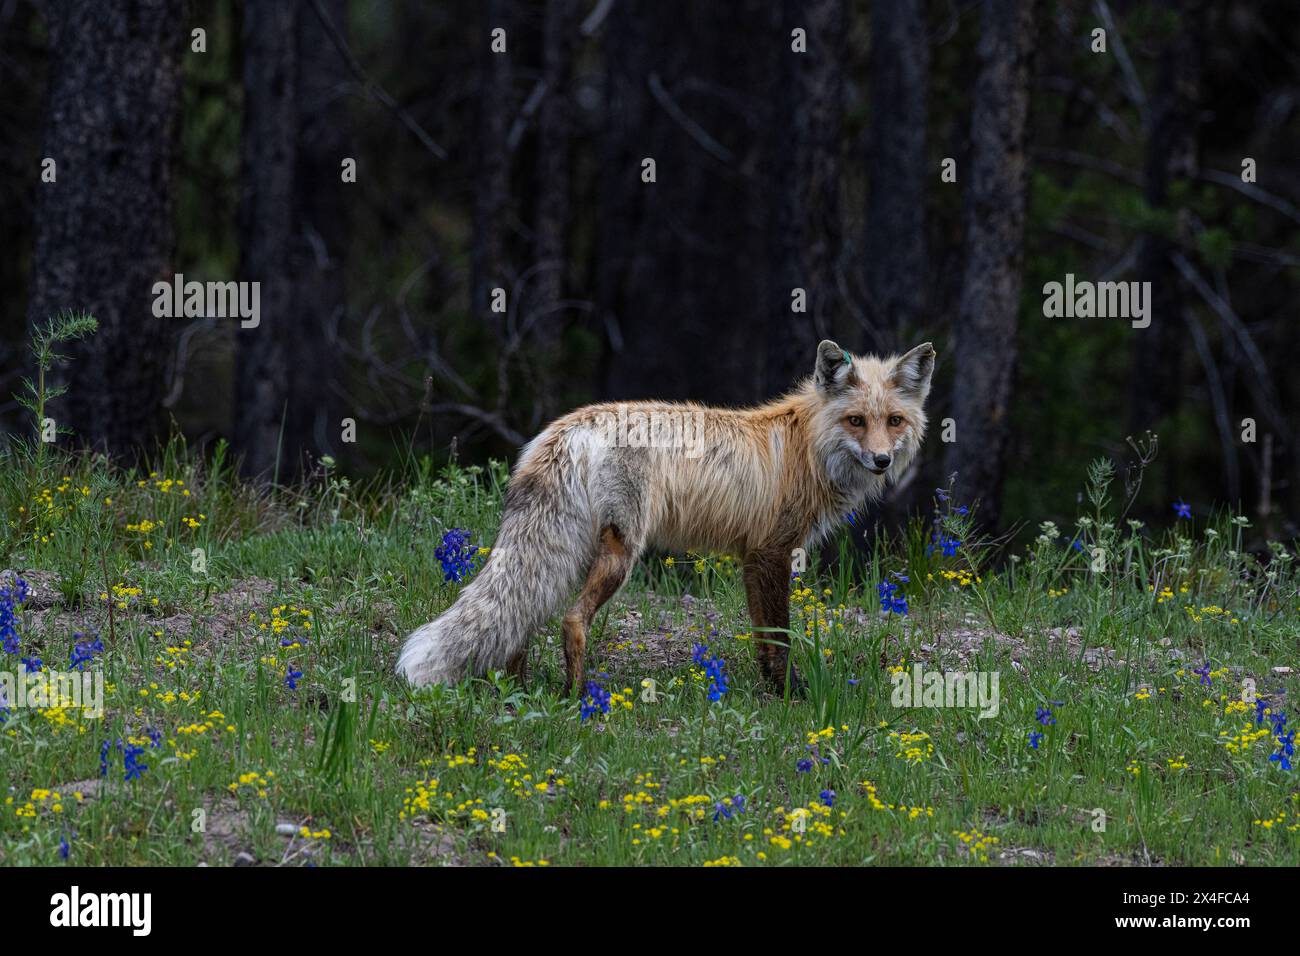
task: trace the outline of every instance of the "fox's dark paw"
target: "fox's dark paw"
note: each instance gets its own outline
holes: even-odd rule
[[[767,673],[767,682],[776,696],[784,696],[788,685],[791,697],[804,696],[807,690],[807,683],[795,667],[791,665],[788,670],[788,678],[786,669]]]

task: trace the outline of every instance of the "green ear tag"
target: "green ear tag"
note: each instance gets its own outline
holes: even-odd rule
[[[847,351],[843,351],[844,364],[848,365],[852,364],[851,357]]]

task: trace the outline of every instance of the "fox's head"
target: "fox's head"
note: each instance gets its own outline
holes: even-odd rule
[[[831,340],[819,343],[812,385],[817,401],[817,447],[830,477],[837,485],[852,487],[880,485],[883,481],[871,481],[867,476],[892,481],[905,470],[921,446],[927,424],[924,403],[929,391],[936,353],[931,343],[922,344],[898,357],[853,356]]]

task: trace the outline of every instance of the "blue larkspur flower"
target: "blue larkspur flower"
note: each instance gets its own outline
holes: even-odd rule
[[[1036,719],[1042,726],[1050,726],[1055,724],[1056,720],[1050,708],[1046,707],[1039,707],[1036,712]]]
[[[1178,517],[1188,519],[1193,518],[1191,511],[1190,506],[1180,498],[1180,499],[1172,505]]]
[[[823,765],[827,765],[831,763],[830,758],[820,755],[818,744],[807,744],[804,748],[814,756],[810,762],[810,766],[814,761]]]
[[[1263,724],[1268,706],[1268,698],[1258,697],[1254,700],[1255,712],[1255,721],[1256,725]]]
[[[932,556],[937,548],[942,551],[943,556],[956,556],[958,549],[964,544],[961,540],[941,532],[936,528],[925,550],[927,557]]]
[[[586,686],[586,692],[581,702],[580,709],[580,721],[584,722],[589,718],[601,714],[608,714],[610,707],[611,696],[610,692],[595,681],[589,681]]]
[[[1294,756],[1294,743],[1296,734],[1295,730],[1287,731],[1286,727],[1288,720],[1286,713],[1282,712],[1271,717],[1276,750],[1270,755],[1269,760],[1278,764],[1280,769],[1288,771],[1292,769],[1291,757]]]
[[[109,755],[115,750],[122,754],[123,762],[124,780],[128,781],[139,779],[150,767],[146,764],[142,763],[139,759],[145,752],[143,748],[132,744],[126,743],[120,737],[115,743],[105,740],[101,743],[100,754],[100,775],[106,777],[109,769]]]
[[[133,745],[128,745],[123,748],[124,770],[124,779],[128,781],[139,778],[149,769],[147,764],[140,763],[139,758],[144,752],[143,748]]]
[[[1040,744],[1044,737],[1044,733],[1031,731],[1028,735],[1030,748],[1038,749]]]
[[[298,681],[303,677],[303,673],[299,670],[289,669],[286,673],[284,679],[285,686],[290,690],[298,690]]]
[[[887,613],[895,613],[906,616],[909,612],[908,602],[899,585],[889,581],[881,581],[878,585],[878,594],[881,609]]]
[[[99,762],[100,760],[100,776],[103,777],[107,776],[108,770],[108,755],[113,745],[108,740],[104,740],[101,744]]]
[[[73,634],[74,644],[69,653],[70,669],[81,671],[85,669],[85,665],[94,661],[95,655],[103,653],[104,647],[102,640],[96,635],[88,639],[81,632]]]
[[[796,771],[799,773],[808,773],[813,769],[814,763],[810,758],[803,758],[798,761],[796,765]]]
[[[28,596],[28,585],[24,578],[16,577],[13,581],[0,586],[0,646],[6,653],[19,654],[20,640],[17,628],[17,612]]]
[[[743,814],[746,810],[746,800],[744,796],[738,794],[731,798],[719,801],[715,804],[714,823],[722,819],[730,819],[736,814]]]
[[[836,796],[836,792],[829,788],[822,791],[819,795],[819,797],[824,805],[828,807],[833,807]]]
[[[452,528],[445,532],[441,544],[435,550],[435,556],[442,566],[444,573],[444,581],[459,583],[471,575],[475,569],[476,550],[470,544],[470,532],[464,529]]]
[[[726,672],[726,664],[724,659],[716,655],[710,655],[708,645],[696,643],[693,650],[692,659],[694,663],[704,669],[705,675],[709,682],[708,691],[708,699],[715,702],[729,692],[729,681]]]

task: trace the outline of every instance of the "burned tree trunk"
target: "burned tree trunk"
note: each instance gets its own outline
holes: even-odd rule
[[[292,346],[295,336],[289,261],[293,233],[294,175],[297,152],[296,72],[296,5],[268,0],[248,0],[243,30],[245,99],[242,137],[241,280],[260,283],[260,315],[257,327],[238,330],[238,361],[236,446],[243,454],[246,473],[260,475],[273,472],[284,459],[280,425],[286,415]]]
[[[88,444],[117,455],[130,455],[149,445],[160,423],[164,359],[171,337],[170,319],[154,316],[152,287],[156,281],[168,280],[174,241],[171,197],[172,167],[177,148],[177,126],[182,50],[185,37],[181,0],[138,0],[106,6],[92,0],[72,0],[47,6],[51,56],[49,109],[43,156],[53,161],[55,181],[38,183],[29,323],[35,324],[64,309],[88,310],[100,321],[98,334],[71,347],[71,391],[64,400],[66,422]]]
[[[935,172],[927,167],[926,144],[928,75],[930,55],[924,4],[921,0],[900,0],[890,3],[877,3],[872,6],[871,92],[868,158],[868,205],[864,243],[867,308],[871,340],[864,344],[874,351],[890,351],[900,347],[899,335],[915,333],[926,315],[927,264],[925,226],[925,183]]]
[[[764,233],[769,202],[764,178],[756,173],[762,150],[762,98],[747,91],[763,89],[768,58],[754,58],[752,48],[771,41],[765,5],[753,0],[727,6],[676,1],[653,3],[616,3],[610,14],[606,41],[608,133],[601,234],[598,241],[602,280],[598,307],[612,348],[604,387],[611,398],[662,396],[725,403],[753,401],[763,393],[761,335],[766,316],[767,284],[760,280],[768,254]]]
[[[347,67],[314,8],[299,13],[298,38],[298,118],[299,140],[295,172],[295,234],[289,255],[294,292],[293,305],[301,331],[293,347],[289,388],[292,399],[286,416],[285,448],[298,463],[304,451],[337,456],[345,447],[340,442],[341,420],[357,414],[343,399],[340,339],[346,316],[345,266],[349,231],[346,196],[356,186],[342,182],[342,161],[351,155],[344,82]],[[316,0],[322,13],[338,31],[346,30],[347,0]],[[372,170],[361,169],[357,176],[369,175]]]
[[[344,68],[312,2],[279,3],[268,0],[250,0],[245,8],[244,57],[243,193],[240,214],[242,280],[260,283],[260,324],[236,331],[238,348],[236,440],[248,474],[290,477],[298,474],[307,454],[326,452],[340,416],[330,414],[330,378],[337,373],[331,343],[343,310],[342,261],[347,232],[341,204],[344,115],[337,88]],[[337,29],[343,29],[345,6],[340,0],[325,0],[319,9]]]
[[[1016,353],[1026,199],[1026,140],[1034,0],[984,0],[979,51],[980,64],[974,92],[965,209],[965,268],[951,354],[956,365],[953,404],[957,440],[948,446],[945,469],[957,473],[957,492],[965,499],[980,501],[982,520],[992,527],[998,523],[1009,422],[1009,404]]]
[[[1179,23],[1165,41],[1160,54],[1157,76],[1149,101],[1146,161],[1144,171],[1144,198],[1150,209],[1163,212],[1170,229],[1150,231],[1141,241],[1137,265],[1138,281],[1151,282],[1150,327],[1135,330],[1130,402],[1132,432],[1139,433],[1174,415],[1180,403],[1183,359],[1185,284],[1172,259],[1180,246],[1177,232],[1184,215],[1171,201],[1171,187],[1178,181],[1191,182],[1198,169],[1197,112],[1199,108],[1200,35],[1201,5],[1195,0],[1182,0],[1178,4]],[[1177,496],[1173,483],[1175,468],[1166,468],[1165,496]],[[1169,454],[1180,454],[1175,446]]]
[[[771,258],[766,319],[765,393],[780,393],[809,371],[819,339],[844,335],[838,327],[842,312],[837,306],[836,266],[841,230],[839,200],[840,174],[839,144],[843,103],[843,61],[848,12],[844,0],[815,0],[809,4],[788,0],[780,5],[776,31],[779,68],[773,70],[772,115],[768,118],[770,191],[774,204],[770,230]],[[806,52],[792,50],[791,31],[802,28],[806,35]],[[804,300],[796,311],[792,297],[794,289],[803,289]]]
[[[575,8],[573,0],[547,0],[543,23],[541,80],[544,98],[538,114],[537,196],[533,245],[534,273],[523,325],[532,331],[536,395],[533,429],[560,411],[558,365],[561,357],[560,342],[563,329],[562,300],[566,274],[566,232],[569,217],[570,189],[569,168],[570,124],[569,80],[574,46]]]
[[[471,312],[475,320],[501,337],[504,331],[502,318],[491,311],[492,289],[499,287],[511,292],[506,257],[506,220],[511,198],[510,155],[507,139],[510,119],[511,47],[512,34],[508,20],[508,0],[485,0],[483,20],[479,106],[478,170],[475,185],[474,223],[471,256]],[[506,52],[493,52],[489,34],[498,28],[506,30]]]

